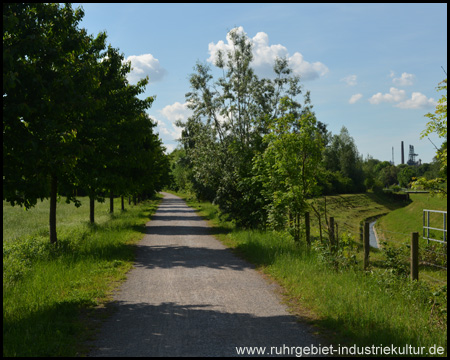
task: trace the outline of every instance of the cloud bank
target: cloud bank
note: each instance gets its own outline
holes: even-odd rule
[[[305,60],[303,55],[299,52],[295,52],[291,57],[286,47],[280,44],[275,44],[269,45],[269,38],[267,34],[263,32],[258,32],[254,37],[250,39],[252,46],[253,58],[252,65],[257,75],[265,77],[274,77],[273,66],[277,57],[285,57],[287,60],[295,75],[301,76],[302,80],[312,80],[324,75],[330,70],[321,62],[310,62]],[[225,54],[233,49],[234,45],[229,33],[226,35],[226,42],[220,39],[217,43],[211,42],[208,46],[208,51],[210,55],[207,61],[214,64],[217,59],[218,50],[222,50]],[[236,31],[245,34],[243,27],[239,26]]]
[[[383,94],[380,92],[372,96],[369,100],[370,103],[375,105],[379,104],[383,102],[394,103],[398,103],[393,106],[400,108],[405,109],[423,109],[430,108],[436,106],[436,101],[432,98],[427,98],[427,96],[419,92],[413,92],[410,99],[406,99],[406,91],[391,87],[389,93]]]
[[[389,93],[383,94],[380,92],[372,96],[368,101],[372,104],[379,104],[383,102],[395,102],[402,101],[405,97],[406,95],[404,90],[400,90],[396,88],[392,87],[391,86]]]
[[[407,100],[396,105],[394,106],[404,109],[422,109],[434,107],[437,105],[436,101],[432,98],[428,98],[423,94],[419,92],[413,92],[411,98]]]

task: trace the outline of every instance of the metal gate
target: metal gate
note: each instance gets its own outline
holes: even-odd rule
[[[426,239],[429,244],[429,241],[434,241],[447,244],[447,211],[430,210],[424,209],[423,212],[423,238]],[[443,215],[443,227],[441,228],[432,227],[430,221],[430,213],[442,213]],[[443,240],[431,238],[430,235],[430,230],[434,230],[438,231],[443,232]]]

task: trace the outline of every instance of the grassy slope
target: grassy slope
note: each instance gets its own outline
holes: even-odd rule
[[[407,206],[394,211],[379,219],[376,226],[381,234],[385,232],[386,239],[401,244],[404,240],[406,235],[406,241],[409,242],[411,232],[419,232],[421,238],[422,236],[422,231],[423,209],[436,210],[447,210],[447,201],[444,199],[429,196],[429,194],[410,194],[412,203]],[[443,218],[441,214],[433,214],[430,221],[432,226],[437,228],[442,227],[442,220]],[[435,235],[442,237],[442,233],[439,235],[436,231]]]
[[[347,194],[335,196],[326,196],[327,217],[333,216],[341,231],[349,231],[356,239],[360,239],[361,230],[360,227],[363,221],[366,219],[389,213],[389,212],[403,207],[407,204],[402,201],[394,201],[382,195],[371,193],[363,194]],[[311,212],[312,235],[318,235],[318,222],[315,213]],[[326,201],[322,197],[318,202],[323,209]]]
[[[143,226],[155,210],[159,199],[133,206],[126,206],[124,213],[120,209],[120,200],[116,198],[114,215],[108,214],[109,204],[96,204],[96,225],[90,225],[88,199],[82,199],[83,206],[77,209],[71,204],[58,203],[58,248],[51,247],[48,240],[48,202],[40,203],[38,207],[27,212],[4,203],[3,211],[4,229],[3,258],[3,356],[73,356],[82,354],[86,349],[82,345],[92,334],[95,321],[84,315],[87,309],[92,309],[104,303],[117,283],[124,279],[134,260],[134,244],[142,238],[144,230]]]
[[[428,194],[411,194],[411,198],[412,202],[407,206],[403,207],[391,212],[377,221],[376,228],[380,240],[399,248],[403,251],[403,259],[406,265],[409,266],[408,259],[410,250],[408,246],[411,242],[411,232],[419,232],[419,252],[421,256],[426,262],[446,267],[446,256],[440,256],[435,254],[442,253],[447,253],[446,249],[440,243],[432,242],[428,246],[426,240],[422,238],[423,209],[447,211],[447,203],[446,199],[432,197]],[[426,266],[422,260],[419,270],[419,279],[421,279],[438,284],[447,283],[447,272],[435,266]],[[443,228],[443,215],[434,213],[430,217],[430,226],[437,228]],[[443,233],[431,230],[430,237],[437,239],[443,239]]]

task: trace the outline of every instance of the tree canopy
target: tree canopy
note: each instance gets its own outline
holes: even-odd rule
[[[234,48],[225,52],[219,51],[215,65],[223,74],[214,82],[210,65],[197,63],[194,68],[195,72],[190,76],[191,91],[185,95],[193,114],[185,123],[179,123],[183,128],[181,141],[186,152],[186,159],[192,171],[191,181],[197,196],[217,203],[224,214],[245,226],[258,226],[267,219],[264,209],[268,201],[261,194],[262,184],[254,179],[252,160],[257,154],[263,153],[268,143],[262,139],[271,132],[270,127],[274,120],[290,115],[298,119],[304,114],[311,113],[308,91],[304,95],[304,104],[299,100],[302,90],[299,77],[293,75],[286,59],[277,59],[274,65],[273,78],[260,78],[254,73],[251,64],[253,58],[251,42],[245,33],[233,28],[229,33]]]
[[[168,167],[160,140],[153,132],[154,124],[144,112],[153,103],[153,98],[139,99],[149,80],[144,78],[135,85],[128,84],[126,76],[130,71],[130,64],[123,64],[123,55],[110,46],[106,49],[106,33],[101,33],[94,37],[77,26],[85,14],[81,8],[73,9],[70,4],[5,4],[3,9],[3,199],[14,205],[22,205],[27,209],[35,205],[38,199],[50,198],[50,241],[56,244],[56,204],[58,194],[64,193],[68,201],[80,205],[75,196],[75,189],[84,188],[91,197],[99,196],[100,192],[110,191],[119,194],[156,191],[161,184],[160,174],[167,171],[162,167]]]
[[[431,193],[446,196],[447,194],[447,79],[445,79],[438,84],[437,91],[442,91],[444,92],[438,102],[434,113],[427,113],[425,116],[431,120],[426,124],[426,128],[421,132],[421,138],[427,137],[429,134],[433,133],[437,134],[440,138],[445,138],[441,148],[436,150],[436,158],[440,166],[440,176],[433,179],[428,179],[424,177],[420,177],[413,183],[413,187],[417,189],[425,189],[431,191]]]

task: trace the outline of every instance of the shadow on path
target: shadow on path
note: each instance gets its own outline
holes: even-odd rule
[[[144,267],[149,269],[158,268],[167,268],[180,267],[191,268],[204,267],[216,269],[231,269],[241,271],[247,268],[254,268],[252,265],[234,256],[229,249],[216,249],[204,247],[196,247],[173,245],[168,244],[167,246],[156,245],[154,246],[144,246],[138,245],[138,256],[135,263],[136,267]]]
[[[111,328],[109,332],[114,338],[109,340],[104,344],[99,342],[99,347],[91,356],[227,356],[237,356],[236,347],[251,346],[257,346],[266,347],[266,351],[270,351],[271,346],[278,347],[271,352],[274,357],[284,346],[310,346],[312,341],[316,342],[312,335],[304,331],[297,323],[292,316],[280,316],[258,317],[245,313],[227,313],[216,310],[210,305],[180,305],[170,302],[162,303],[158,305],[144,304],[131,304],[118,301],[113,304],[121,314],[120,320],[106,324]],[[114,344],[114,348],[109,347],[105,344]],[[297,355],[293,353],[284,355]]]

